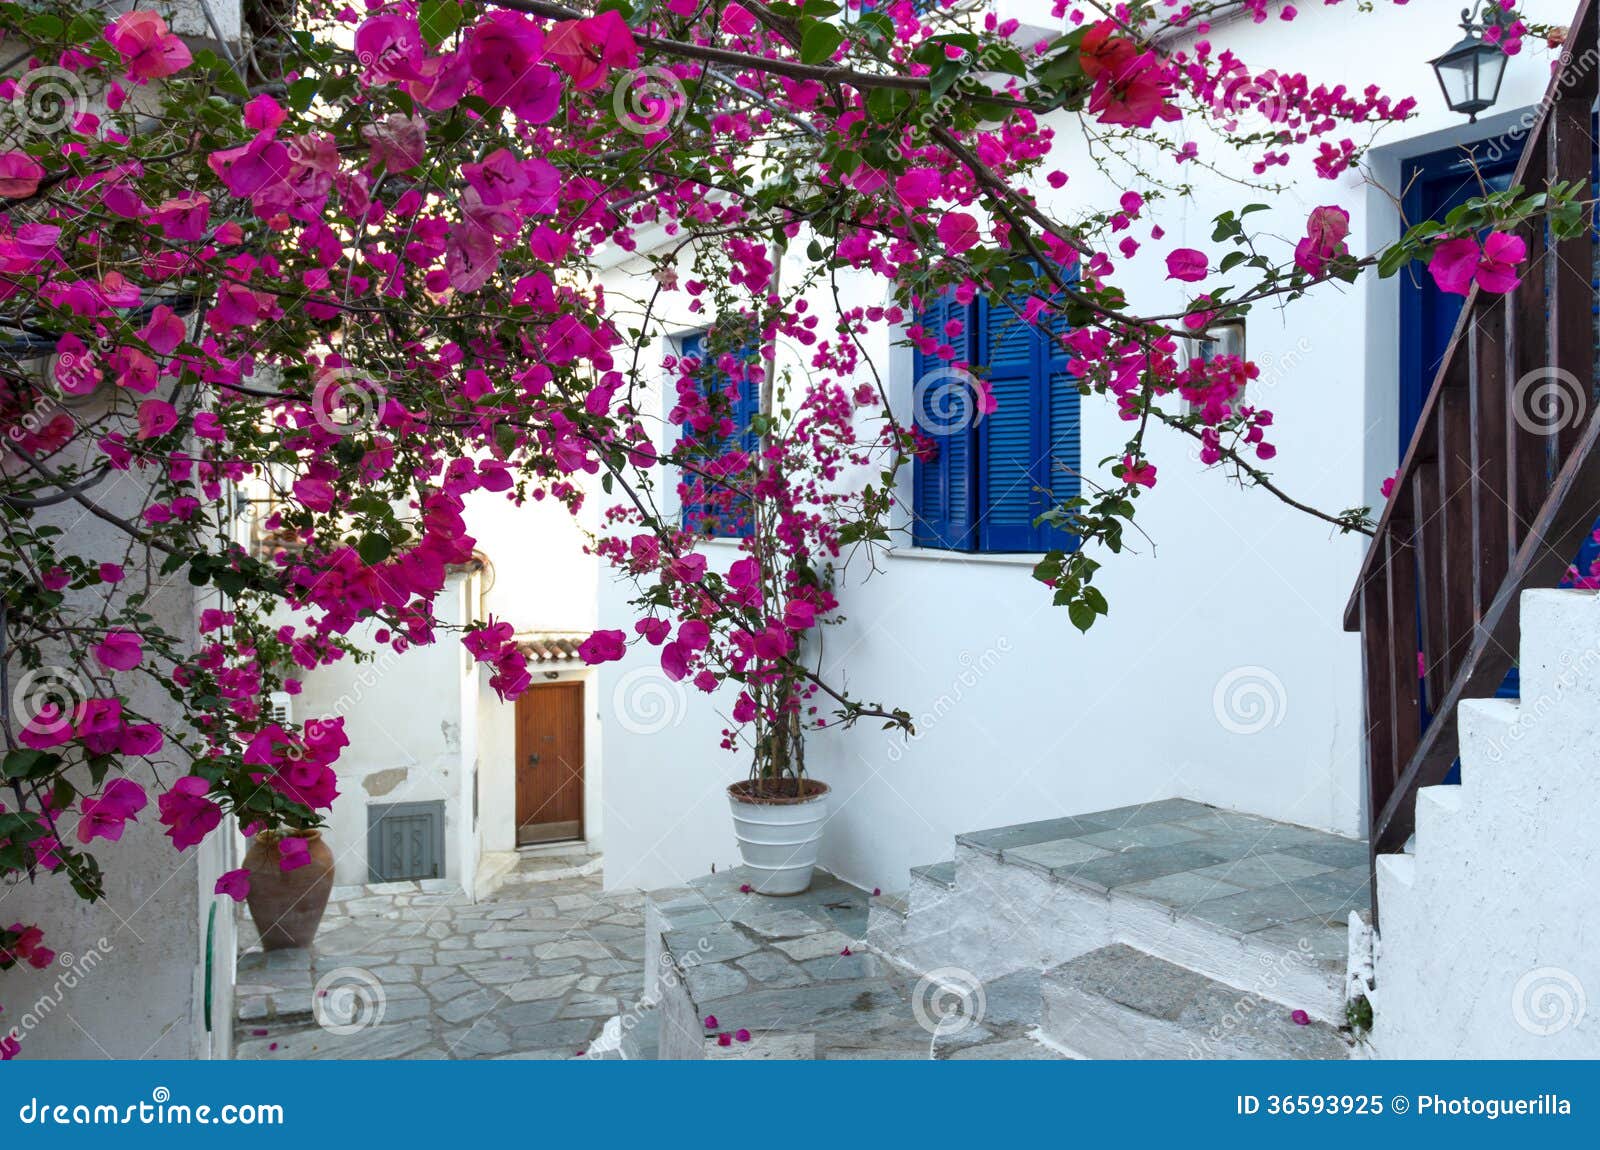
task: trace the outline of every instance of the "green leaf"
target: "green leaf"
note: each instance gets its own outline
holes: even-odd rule
[[[302,77],[289,84],[287,91],[287,96],[292,107],[299,112],[305,112],[311,105],[319,90],[320,82],[316,77]]]
[[[463,12],[457,0],[423,0],[419,8],[419,25],[424,40],[431,46],[439,45],[459,28],[463,19]]]
[[[808,26],[803,33],[800,53],[802,63],[813,65],[828,63],[844,40],[844,33],[834,25],[819,21]]]
[[[1071,602],[1068,606],[1069,618],[1073,625],[1085,633],[1091,628],[1097,616],[1094,610],[1087,603],[1080,601]]]
[[[380,563],[392,553],[392,542],[385,536],[378,533],[369,533],[362,536],[357,545],[357,551],[362,560],[370,566]]]
[[[59,17],[49,14],[39,14],[26,21],[22,27],[31,40],[52,41],[58,39],[66,29],[66,22]]]
[[[62,761],[59,755],[47,751],[29,748],[21,748],[8,752],[5,757],[3,769],[4,777],[8,779],[24,779],[37,777],[48,773],[56,768]]]

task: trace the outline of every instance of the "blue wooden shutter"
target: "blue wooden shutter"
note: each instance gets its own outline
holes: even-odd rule
[[[913,541],[915,546],[951,550],[973,549],[975,477],[974,433],[967,419],[944,435],[940,414],[971,407],[973,396],[961,393],[968,386],[948,361],[914,348],[914,419],[937,445],[937,456],[930,461],[919,457],[913,462]],[[957,363],[969,364],[975,334],[971,308],[957,303],[948,293],[929,303],[918,317],[918,324],[937,342],[954,346]],[[953,319],[964,322],[963,332],[955,338],[946,336],[945,327]]]
[[[987,552],[1023,552],[1037,550],[1034,521],[1044,508],[1042,493],[1037,491],[1047,450],[1046,414],[1040,410],[1043,375],[1041,371],[1039,337],[1006,301],[983,299],[978,304],[979,336],[978,365],[997,407],[979,423],[979,505],[978,536],[979,550]]]
[[[735,446],[752,454],[759,448],[759,441],[751,426],[752,418],[760,411],[760,388],[748,375],[740,383],[739,390],[729,412],[735,431],[733,437],[726,439],[703,438],[699,441],[705,449],[701,457],[708,462]],[[682,507],[682,522],[686,530],[708,532],[714,537],[747,537],[754,527],[747,518],[742,516],[737,523],[727,523],[727,516],[719,505],[702,501],[685,500]],[[706,360],[705,331],[683,335],[679,341],[679,356]],[[714,373],[700,384],[709,391],[725,390],[728,380],[719,373]],[[758,347],[739,352],[741,358],[747,361],[760,354]],[[687,438],[692,431],[686,424],[679,437]],[[685,475],[686,481],[695,482],[695,477]]]
[[[1069,329],[1064,316],[1056,314],[1051,317],[1051,338],[1043,340],[1042,356],[1048,384],[1047,396],[1049,461],[1043,485],[1050,491],[1046,509],[1079,496],[1081,492],[1081,397],[1077,379],[1067,371],[1068,351],[1057,342]],[[1082,540],[1074,534],[1048,524],[1038,527],[1040,550],[1075,550]]]
[[[703,523],[707,512],[705,504],[698,501],[692,501],[686,497],[681,508],[682,524],[686,530],[699,530]],[[705,333],[697,332],[682,336],[679,340],[679,359],[690,358],[701,359],[703,355]],[[692,436],[692,427],[686,423],[680,429],[680,441]],[[696,483],[696,477],[686,472],[681,479],[688,484]],[[683,370],[680,363],[680,375]]]
[[[1028,323],[1019,314],[1027,300],[1019,296],[1007,300],[979,301],[979,369],[985,373],[998,410],[984,417],[979,429],[979,550],[989,552],[1036,552],[1075,548],[1079,541],[1072,533],[1036,520],[1062,501],[1077,496],[1080,489],[1080,397],[1075,380],[1067,372],[1068,353],[1053,337],[1066,333],[1066,321],[1058,315],[1050,316],[1048,328]]]

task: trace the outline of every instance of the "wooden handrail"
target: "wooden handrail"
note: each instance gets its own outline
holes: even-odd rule
[[[1458,754],[1456,707],[1465,698],[1492,696],[1516,660],[1521,592],[1557,583],[1600,515],[1600,407],[1595,407],[1594,234],[1589,228],[1573,239],[1552,240],[1542,219],[1518,229],[1529,249],[1522,281],[1509,295],[1494,295],[1473,288],[1461,312],[1345,611],[1345,628],[1361,631],[1365,686],[1369,832],[1371,857],[1400,849],[1413,831],[1417,790],[1443,782]],[[1564,181],[1589,186],[1594,158],[1592,109],[1600,88],[1600,37],[1594,0],[1581,0],[1564,52],[1513,178],[1515,186],[1543,188]],[[1424,729],[1424,698],[1433,717]]]
[[[1584,38],[1581,33],[1586,26],[1592,28],[1595,11],[1591,0],[1581,0],[1577,13],[1571,25],[1561,64],[1553,73],[1509,186],[1527,188],[1531,174],[1539,173],[1541,185],[1546,164],[1543,146],[1549,119],[1575,71],[1570,71],[1575,56],[1582,65],[1582,57],[1577,51],[1579,45],[1593,42],[1593,37]],[[1476,307],[1480,302],[1481,289],[1474,285],[1458,318],[1446,351],[1419,416],[1417,432],[1430,420],[1442,380],[1449,370],[1455,351],[1472,319]],[[1374,547],[1368,551],[1346,606],[1344,617],[1346,630],[1358,630],[1360,589],[1371,573],[1378,549]],[[1420,436],[1414,434],[1396,474],[1404,478],[1414,467]],[[1382,535],[1394,510],[1394,501],[1390,500],[1381,513],[1375,534]],[[1536,266],[1535,253],[1530,246],[1528,266]],[[1588,87],[1592,87],[1594,65],[1591,61]],[[1422,221],[1406,221],[1407,225]]]

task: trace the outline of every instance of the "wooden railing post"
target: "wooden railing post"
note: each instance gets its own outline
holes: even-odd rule
[[[1478,315],[1470,347],[1472,359],[1469,412],[1471,453],[1473,537],[1476,541],[1476,567],[1473,577],[1473,621],[1476,626],[1503,581],[1512,557],[1509,485],[1507,414],[1504,399],[1510,350],[1506,336],[1507,315],[1514,302],[1509,300],[1490,304]]]
[[[1576,442],[1592,399],[1595,359],[1594,294],[1594,235],[1592,225],[1573,237],[1551,244],[1550,295],[1546,311],[1549,374],[1542,397],[1544,405],[1534,417],[1543,416],[1547,435],[1547,473],[1551,481]],[[1597,68],[1594,59],[1580,60],[1563,70],[1548,120],[1546,155],[1549,183],[1576,184],[1587,201],[1595,159],[1592,112],[1597,92]]]

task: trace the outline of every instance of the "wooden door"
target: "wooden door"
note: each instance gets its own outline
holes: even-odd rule
[[[531,686],[516,702],[516,817],[519,845],[579,839],[583,836],[584,768],[584,684],[580,682],[556,682]]]

